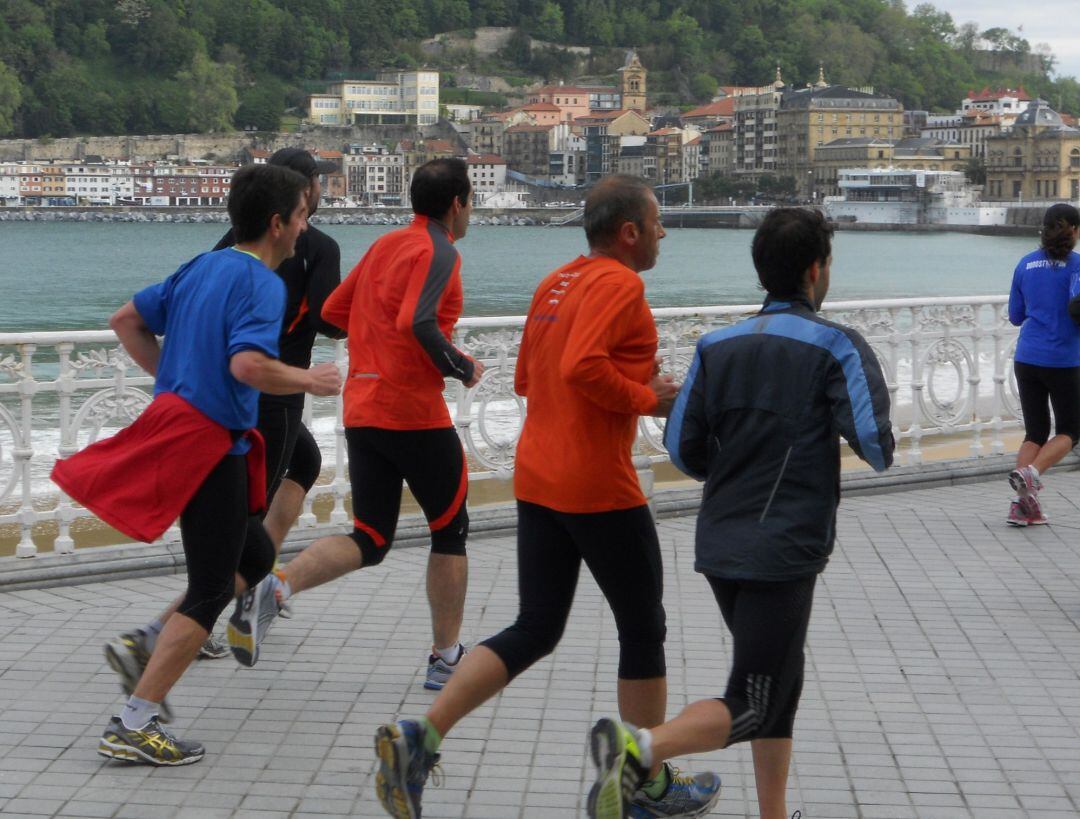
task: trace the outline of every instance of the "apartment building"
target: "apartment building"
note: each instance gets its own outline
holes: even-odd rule
[[[439,71],[382,71],[372,80],[347,80],[331,83],[326,93],[309,95],[307,118],[312,124],[329,126],[390,124],[407,125],[428,125],[437,122],[439,114]]]

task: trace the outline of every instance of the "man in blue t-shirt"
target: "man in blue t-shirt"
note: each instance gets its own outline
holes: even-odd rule
[[[335,395],[342,384],[335,364],[327,363],[303,370],[277,361],[279,332],[284,308],[284,285],[272,270],[292,254],[298,236],[306,227],[306,177],[281,166],[251,166],[240,169],[233,178],[228,207],[237,242],[232,248],[199,255],[163,282],[143,289],[113,315],[110,324],[133,361],[155,377],[155,396],[179,397],[184,419],[230,432],[233,443],[185,505],[179,519],[188,572],[188,587],[176,613],[167,620],[154,646],[142,655],[105,650],[110,664],[119,673],[130,696],[120,715],[112,718],[99,743],[99,753],[109,758],[171,766],[195,763],[205,754],[201,743],[178,740],[160,725],[169,718],[163,706],[166,694],[190,665],[220,614],[235,596],[265,577],[274,563],[274,548],[258,516],[248,514],[248,433],[256,424],[259,393]],[[191,459],[198,460],[203,441],[190,440]],[[174,450],[164,454],[181,463],[187,456]]]

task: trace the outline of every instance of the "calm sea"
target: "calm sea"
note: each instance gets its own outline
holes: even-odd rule
[[[224,231],[221,225],[176,224],[1,223],[0,228],[0,332],[105,328],[108,315],[144,285],[161,279],[193,255],[213,245]],[[1007,294],[1015,261],[1034,246],[1035,238],[881,232],[836,234],[830,300],[850,299]],[[474,226],[458,245],[463,258],[466,315],[523,314],[539,279],[586,249],[581,228]],[[655,307],[754,303],[760,300],[750,256],[751,230],[677,229],[663,239],[658,266],[645,274],[648,298]],[[386,227],[327,225],[322,228],[340,242],[344,275]]]

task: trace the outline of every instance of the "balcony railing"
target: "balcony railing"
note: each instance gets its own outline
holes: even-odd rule
[[[0,334],[0,524],[19,527],[18,557],[37,554],[31,535],[34,525],[53,521],[59,532],[53,550],[65,554],[73,551],[72,524],[91,515],[62,495],[47,478],[53,462],[130,423],[150,403],[153,380],[135,366],[109,331]],[[1018,400],[1011,367],[1017,332],[1007,321],[1004,297],[964,297],[829,303],[822,315],[856,328],[868,339],[887,376],[900,463],[921,463],[925,441],[947,437],[965,442],[966,458],[1002,453],[1004,431],[1018,427]],[[456,331],[456,344],[486,365],[484,376],[472,390],[450,381],[445,396],[468,456],[472,481],[512,476],[516,443],[526,411],[525,401],[513,392],[514,370],[525,317],[463,318]],[[352,518],[346,506],[348,483],[340,398],[309,401],[307,416],[323,449],[324,475],[307,500],[299,527],[316,526],[312,505],[318,498],[331,499],[330,523],[343,526]],[[758,310],[756,305],[654,309],[665,368],[681,380],[690,365],[697,339],[705,332],[740,320]],[[637,461],[647,471],[651,463],[668,460],[662,444],[662,421],[643,417],[636,449]],[[345,364],[345,342],[320,342],[315,358]]]

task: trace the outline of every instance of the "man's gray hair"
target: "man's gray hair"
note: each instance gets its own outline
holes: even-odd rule
[[[603,178],[593,187],[587,197],[584,209],[583,224],[590,248],[603,246],[613,241],[624,222],[631,222],[642,229],[648,212],[652,189],[643,179],[627,175],[612,175]]]

